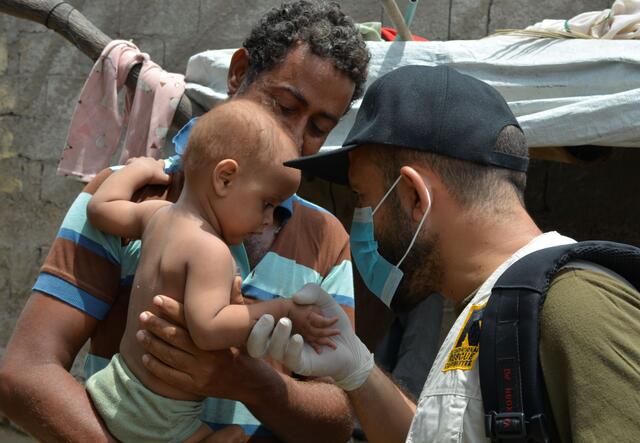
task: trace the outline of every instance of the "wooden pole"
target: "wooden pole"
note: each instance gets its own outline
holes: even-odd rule
[[[88,20],[85,16],[68,3],[55,0],[0,0],[0,12],[39,23],[54,31],[70,42],[86,55],[93,61],[97,60],[104,48],[112,39],[105,34]],[[191,101],[184,93],[175,112],[172,124],[175,128],[179,128],[186,124],[192,116],[201,114],[205,112],[198,104]],[[126,81],[128,87],[135,90],[141,65],[138,65],[131,69]]]
[[[408,41],[412,41],[413,39],[412,35],[395,0],[382,0],[383,6],[387,14],[391,19],[397,29],[401,40]]]

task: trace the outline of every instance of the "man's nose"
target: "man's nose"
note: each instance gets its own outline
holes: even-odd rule
[[[302,152],[304,143],[304,136],[306,124],[306,119],[302,118],[296,118],[289,122],[288,127],[288,131],[291,138],[299,149],[300,152]]]

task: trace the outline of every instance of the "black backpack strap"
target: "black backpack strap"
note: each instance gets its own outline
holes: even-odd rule
[[[548,248],[534,252],[518,260],[497,280],[483,314],[479,359],[480,381],[485,413],[485,434],[493,441],[548,442],[554,440],[555,430],[550,411],[546,411],[546,394],[538,352],[539,330],[539,316],[552,278],[564,265],[573,260],[583,260],[595,263],[610,269],[629,281],[636,288],[640,288],[640,249],[629,245],[600,241],[590,241]]]

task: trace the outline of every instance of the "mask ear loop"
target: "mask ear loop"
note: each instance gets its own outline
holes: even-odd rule
[[[423,225],[430,211],[432,204],[432,200],[431,195],[428,188],[426,188],[429,203],[427,208],[409,245],[405,253],[396,266],[398,268],[406,258],[412,248]]]
[[[373,216],[385,200],[393,190],[401,179],[403,175],[400,175],[395,181],[388,191],[387,191],[372,212]]]

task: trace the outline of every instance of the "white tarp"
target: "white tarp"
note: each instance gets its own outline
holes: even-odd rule
[[[387,72],[404,65],[435,65],[446,64],[492,85],[504,96],[521,125],[531,147],[594,145],[621,147],[640,147],[640,40],[600,40],[544,39],[509,36],[497,36],[479,40],[436,42],[367,42],[372,55],[369,71],[368,84]],[[194,55],[189,61],[185,78],[189,97],[208,108],[217,102],[227,98],[227,68],[234,50],[213,50]],[[360,104],[358,100],[327,139],[324,148],[328,149],[340,146],[352,124]]]

